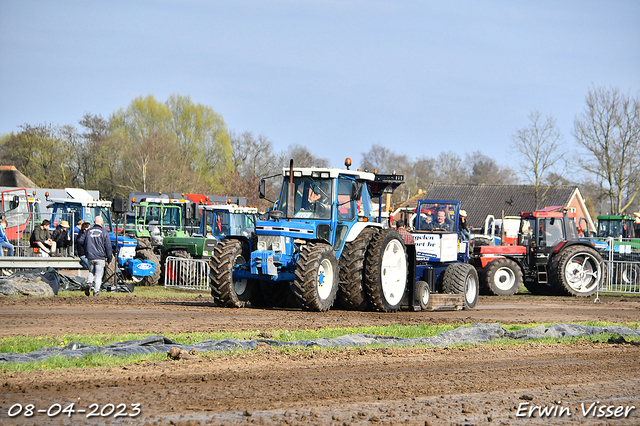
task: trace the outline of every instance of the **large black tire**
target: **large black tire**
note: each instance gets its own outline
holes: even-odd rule
[[[152,249],[152,246],[149,238],[145,237],[138,237],[140,238],[136,238],[137,242],[136,250],[139,250]]]
[[[407,287],[407,264],[406,251],[402,236],[394,229],[385,229],[373,236],[366,253],[365,278],[365,286],[370,305],[373,310],[384,312],[394,312],[399,309]]]
[[[298,260],[295,272],[295,279],[293,283],[292,289],[303,309],[313,311],[328,311],[332,306],[336,298],[338,287],[338,278],[339,270],[335,252],[330,245],[321,243],[309,243],[301,246]]]
[[[362,230],[358,237],[353,241],[346,243],[340,257],[339,264],[340,269],[339,273],[340,281],[337,299],[341,307],[350,310],[357,310],[364,311],[369,309],[369,304],[364,284],[365,257],[367,248],[373,236],[379,232],[379,228],[369,227]]]
[[[148,276],[144,278],[137,284],[143,286],[154,286],[158,284],[162,275],[161,265],[159,260],[155,253],[149,248],[145,249],[136,251],[135,257],[139,259],[153,262],[155,266],[154,272],[152,276]]]
[[[602,271],[602,259],[599,253],[593,248],[580,245],[568,247],[555,255],[551,262],[550,283],[559,294],[584,297],[589,296],[596,292],[604,275]]]
[[[479,297],[479,281],[477,272],[473,266],[465,263],[453,263],[447,267],[443,275],[443,293],[463,294],[463,310],[473,309],[476,305]]]
[[[519,289],[523,284],[523,275],[521,267],[514,261],[509,259],[501,258],[490,262],[485,268],[483,283],[490,294],[505,296],[516,294]]]
[[[243,248],[241,242],[237,240],[222,240],[217,245],[209,262],[210,270],[210,280],[211,294],[216,304],[220,306],[235,308],[240,308],[246,306],[250,301],[253,294],[257,292],[261,292],[258,281],[248,279],[238,280],[234,280],[233,275],[234,268],[247,263],[243,253]]]

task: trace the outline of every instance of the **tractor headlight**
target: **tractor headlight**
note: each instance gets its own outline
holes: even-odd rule
[[[272,244],[272,250],[275,252],[281,252],[281,244],[279,242],[275,242],[273,243]]]
[[[266,251],[266,242],[264,241],[259,241],[258,244],[258,250],[264,251],[265,249]]]

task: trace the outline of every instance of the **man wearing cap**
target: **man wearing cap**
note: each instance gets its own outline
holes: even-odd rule
[[[61,250],[63,255],[65,254],[66,248],[71,246],[71,243],[68,230],[69,230],[69,225],[68,221],[61,221],[53,232],[51,238],[55,243],[58,250]]]
[[[51,232],[49,230],[50,220],[45,219],[40,226],[36,227],[33,232],[30,238],[30,243],[31,247],[38,248],[43,252],[43,256],[56,256],[55,252],[56,248],[56,243],[52,240],[51,236]]]
[[[463,238],[469,241],[470,239],[469,227],[467,223],[467,212],[464,210],[460,210],[459,217],[459,231]]]
[[[104,220],[100,215],[95,218],[94,226],[79,236],[77,243],[84,246],[85,252],[89,265],[89,272],[87,280],[87,284],[94,283],[94,296],[99,296],[103,276],[106,265],[110,264],[112,260],[112,248],[109,233],[102,227]],[[89,293],[88,286],[85,295]]]

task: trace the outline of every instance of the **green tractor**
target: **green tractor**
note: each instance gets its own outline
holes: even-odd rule
[[[257,208],[232,204],[223,205],[200,205],[193,209],[193,218],[199,217],[200,221],[198,232],[189,236],[185,235],[180,236],[176,235],[167,236],[163,239],[162,258],[162,265],[166,265],[166,260],[169,256],[187,259],[208,259],[212,256],[219,239],[238,239],[248,244],[257,240],[255,236],[255,228],[257,212]],[[167,278],[173,282],[180,281],[182,285],[188,285],[188,282],[183,282],[189,274],[182,274],[169,265],[166,272]]]

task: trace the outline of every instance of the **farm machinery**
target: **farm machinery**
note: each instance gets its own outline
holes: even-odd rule
[[[391,192],[404,181],[404,176],[394,174],[386,175],[350,169],[351,161],[347,158],[346,169],[320,168],[294,168],[291,160],[289,168],[283,169],[283,186],[268,219],[257,223],[255,244],[247,238],[221,238],[210,261],[210,278],[211,294],[218,305],[239,308],[249,303],[255,306],[285,306],[293,304],[309,311],[327,311],[336,303],[347,309],[392,312],[404,307],[421,308],[418,295],[428,303],[430,288],[425,288],[424,278],[435,284],[435,273],[426,272],[429,266],[417,267],[415,250],[407,263],[407,252],[403,238],[396,229],[388,229],[376,215],[372,199]],[[476,274],[473,267],[463,265],[454,275]],[[260,197],[265,199],[265,180],[261,179],[259,190]]]
[[[587,296],[595,293],[603,277],[602,258],[592,243],[579,237],[575,221],[575,213],[567,213],[565,208],[562,212],[545,210],[528,213],[522,212],[516,245],[490,246],[477,246],[473,248],[472,260],[481,278],[481,285],[488,293],[496,295],[514,295],[523,284],[532,294]]]
[[[111,201],[93,199],[90,194],[81,189],[67,188],[68,198],[47,198],[47,208],[51,209],[51,226],[55,228],[60,222],[65,221],[72,223],[83,220],[92,224],[97,216],[101,216],[104,221],[104,228],[109,232],[112,246],[114,250],[114,256],[117,262],[119,272],[125,280],[148,285],[152,285],[157,262],[153,253],[146,249],[137,247],[137,240],[122,236],[117,237],[111,214]],[[103,278],[104,283],[108,283],[116,271],[116,261],[106,266]]]
[[[617,285],[640,285],[640,228],[637,227],[638,213],[637,216],[621,215],[604,215],[598,216],[597,235],[593,238],[593,242],[608,262],[606,273]]]

